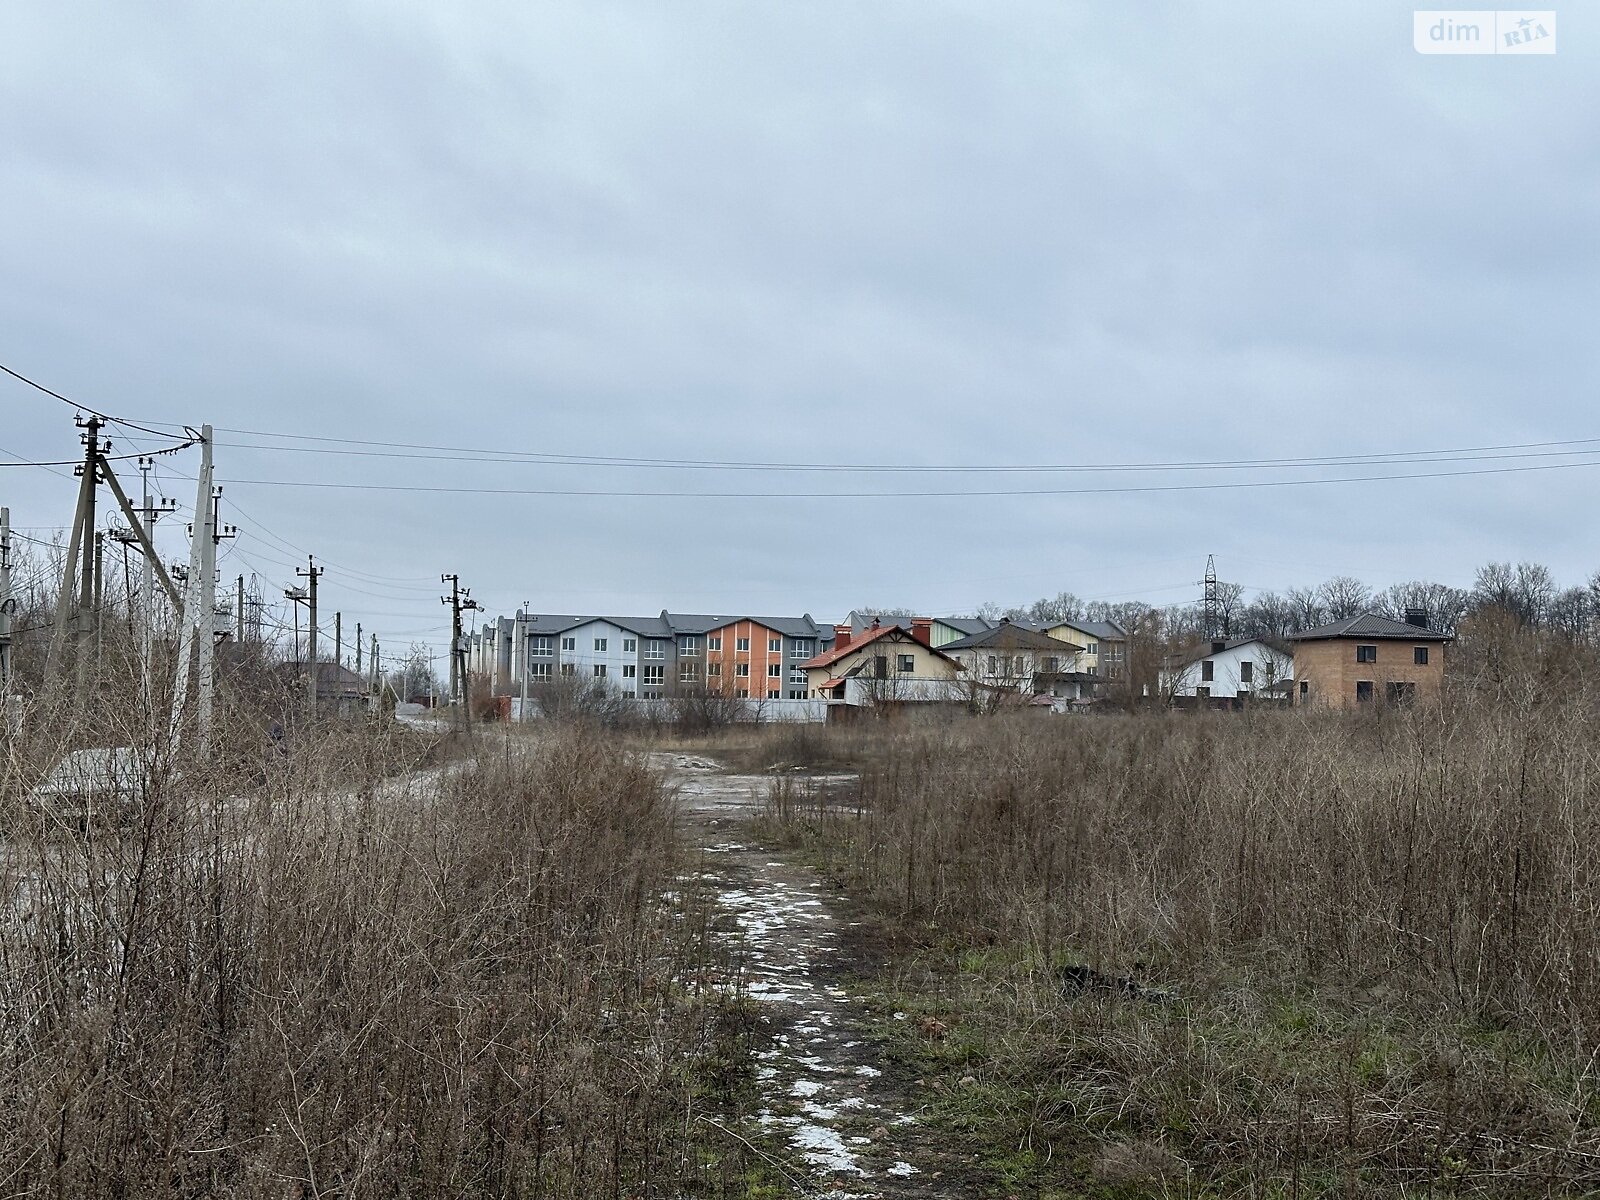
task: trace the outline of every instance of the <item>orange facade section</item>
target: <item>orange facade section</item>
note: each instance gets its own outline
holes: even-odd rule
[[[709,689],[735,695],[743,694],[756,699],[767,699],[774,693],[781,699],[785,685],[782,635],[747,618],[710,631],[706,636],[705,660],[707,668],[707,685]],[[771,674],[775,664],[778,674]]]

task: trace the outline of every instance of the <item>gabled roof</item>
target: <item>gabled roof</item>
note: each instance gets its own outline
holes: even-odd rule
[[[1169,661],[1169,665],[1186,665],[1203,660],[1218,653],[1224,653],[1253,644],[1259,644],[1276,655],[1286,658],[1293,658],[1293,649],[1280,643],[1274,638],[1253,636],[1234,639],[1223,642],[1220,651],[1210,642],[1204,642],[1173,656]]]
[[[1342,638],[1358,638],[1376,640],[1432,641],[1445,642],[1454,640],[1449,634],[1385,617],[1368,611],[1361,614],[1292,634],[1289,640],[1294,641],[1324,640]]]
[[[997,626],[944,645],[939,648],[946,652],[970,649],[989,648],[1050,650],[1059,653],[1084,649],[1080,645],[1053,637],[1025,626],[1008,622],[1003,622]]]
[[[913,643],[959,667],[958,663],[940,648],[932,648],[913,638],[909,631],[889,623],[870,630],[858,638],[854,638],[844,647],[835,646],[800,665],[802,669],[808,670],[828,667],[858,650],[884,639],[894,637],[898,641]]]

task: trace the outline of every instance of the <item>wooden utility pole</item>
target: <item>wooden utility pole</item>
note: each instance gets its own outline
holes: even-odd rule
[[[335,650],[334,661],[336,669],[336,676],[343,670],[342,646],[342,611],[335,611]]]
[[[325,569],[315,567],[314,556],[308,555],[308,568],[296,570],[296,576],[307,579],[306,598],[308,613],[307,657],[309,667],[308,682],[308,712],[314,720],[317,714],[318,674],[319,670],[317,641],[318,633],[318,581]]]

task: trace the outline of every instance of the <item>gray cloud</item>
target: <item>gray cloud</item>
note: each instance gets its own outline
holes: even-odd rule
[[[1561,54],[1540,60],[1422,58],[1410,49],[1410,8],[1211,5],[749,4],[268,6],[21,4],[7,9],[3,118],[3,360],[112,411],[191,424],[531,451],[767,460],[985,462],[1251,458],[1588,437],[1600,157],[1592,132],[1600,22],[1563,11]],[[1539,557],[1570,578],[1600,565],[1575,521],[1595,473],[1572,470],[1353,487],[958,500],[649,500],[396,494],[227,486],[279,538],[386,580],[326,577],[337,603],[399,633],[440,628],[429,580],[458,569],[493,608],[806,610],[828,618],[869,597],[941,608],[1061,590],[1177,601],[1213,551],[1226,575],[1266,587],[1348,570],[1377,582],[1425,574],[1460,583],[1487,557]],[[862,477],[732,476],[265,454],[223,447],[219,476],[467,486],[795,491],[884,487]],[[6,385],[4,447],[51,459],[72,453],[65,408]],[[61,524],[71,505],[67,481],[11,470],[0,477],[20,523]],[[280,569],[291,554],[246,538],[223,569]]]

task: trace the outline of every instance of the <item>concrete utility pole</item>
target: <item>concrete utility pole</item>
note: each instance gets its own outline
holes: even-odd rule
[[[213,487],[208,504],[206,559],[204,566],[202,602],[204,610],[196,616],[204,624],[199,645],[199,722],[202,732],[200,744],[203,754],[208,750],[215,693],[215,651],[217,639],[217,610],[216,593],[219,580],[216,569],[217,547],[222,539],[235,537],[237,533],[235,526],[222,524],[220,518],[220,503],[222,487]]]
[[[6,717],[3,709],[12,675],[11,650],[11,632],[13,611],[16,605],[11,595],[11,564],[10,511],[8,507],[0,507],[0,721]]]
[[[61,659],[70,636],[76,661],[75,701],[79,712],[85,704],[87,685],[87,655],[83,653],[83,642],[86,631],[86,614],[92,601],[93,571],[86,544],[94,532],[96,493],[101,446],[99,435],[103,423],[99,417],[93,416],[76,423],[86,431],[81,437],[85,449],[84,462],[76,468],[81,482],[58,595],[50,645],[47,652],[46,677],[52,687],[60,677]],[[78,601],[74,607],[74,588]]]
[[[452,634],[450,652],[450,696],[453,713],[453,723],[458,729],[470,732],[470,720],[467,711],[469,695],[469,682],[463,641],[461,615],[463,611],[477,610],[480,606],[470,598],[470,589],[460,588],[458,574],[443,574],[440,581],[451,584],[451,595],[440,599],[452,609]]]
[[[381,698],[380,685],[381,681],[379,647],[378,637],[374,634],[371,638],[371,647],[369,662],[371,703],[375,706],[381,705]]]
[[[343,669],[342,646],[342,611],[335,611],[335,650],[334,661],[336,668],[336,677]]]
[[[206,424],[201,431],[201,464],[198,472],[194,523],[191,527],[191,549],[183,604],[171,723],[175,750],[181,738],[181,720],[187,701],[191,666],[199,662],[199,686],[201,695],[197,723],[198,746],[203,757],[209,751],[211,649],[214,638],[214,566],[215,555],[213,494],[212,427]]]
[[[523,620],[522,636],[519,643],[522,655],[521,692],[519,715],[521,721],[527,721],[531,712],[528,699],[530,674],[530,636],[528,631],[531,620],[531,601],[525,601],[522,612]]]
[[[354,670],[357,676],[362,676],[362,661],[363,651],[362,628],[361,622],[357,622],[354,641],[355,651],[355,659]]]
[[[93,656],[94,674],[97,679],[100,671],[103,641],[104,577],[104,531],[95,531],[94,542],[92,599],[93,611]]]
[[[303,599],[307,603],[308,616],[307,649],[308,677],[308,713],[313,720],[317,713],[318,655],[317,639],[318,635],[317,593],[319,580],[325,569],[315,567],[314,556],[308,555],[308,568],[296,570],[296,576],[307,580],[307,585],[301,596],[290,598]]]

